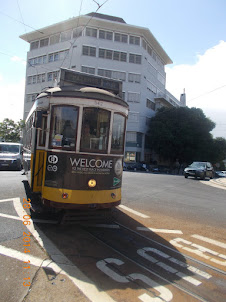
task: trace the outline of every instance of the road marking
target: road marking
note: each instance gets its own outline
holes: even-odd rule
[[[42,265],[46,267],[51,268],[57,273],[61,273],[66,275],[73,282],[76,287],[80,289],[87,298],[92,302],[116,302],[109,295],[102,291],[97,288],[90,279],[61,252],[49,239],[36,225],[34,229],[33,221],[31,219],[31,225],[26,226],[41,246],[45,249],[52,259],[56,259],[56,262],[49,262],[53,260],[49,260],[45,260]],[[18,215],[22,219],[23,215],[27,214],[20,202],[20,198],[14,198],[10,200],[12,200],[16,211]],[[34,260],[34,263],[36,263],[37,259],[33,259],[31,255],[29,255],[29,260],[32,259]],[[59,266],[57,263],[57,259],[59,262]],[[19,254],[14,254],[19,257]]]
[[[113,270],[111,266],[108,266],[108,264],[114,264],[120,266],[124,264],[124,262],[119,259],[113,258],[106,258],[106,259],[98,261],[96,264],[97,268],[112,279],[117,282],[124,283],[135,282],[133,281],[139,280],[141,281],[158,292],[159,292],[159,295],[157,296],[150,291],[148,292],[153,295],[155,296],[153,297],[152,297],[146,294],[144,294],[138,297],[141,301],[146,302],[154,302],[154,301],[158,302],[163,301],[168,302],[172,300],[173,299],[173,295],[171,291],[167,288],[166,287],[161,285],[155,281],[144,275],[139,273],[133,273],[126,276],[120,274],[114,270]]]
[[[0,200],[0,202],[2,202],[13,201],[14,198],[9,198],[11,199],[4,199]]]
[[[21,222],[22,219],[20,217],[6,214],[0,213],[0,217],[8,218],[16,220],[20,220]]]
[[[200,285],[203,282],[201,282],[196,279],[185,274],[170,266],[163,262],[158,260],[152,256],[146,253],[149,252],[156,254],[158,256],[168,260],[174,263],[174,264],[178,264],[179,266],[184,267],[191,271],[192,269],[193,273],[196,269],[197,270],[197,274],[202,276],[208,279],[212,276],[202,271],[198,270],[194,267],[188,265],[182,262],[159,250],[154,248],[149,247],[145,247],[137,250],[137,253],[144,258],[149,261],[162,268],[168,272],[175,274],[184,280],[196,286]]]
[[[195,235],[192,235],[190,236],[200,240],[207,242],[220,247],[225,248],[226,248],[226,244],[219,241],[215,240],[199,235],[193,234]]]
[[[138,227],[135,229],[142,231],[150,231],[162,233],[166,233],[179,234],[183,234],[183,232],[179,230],[175,230],[161,229],[150,228],[144,227]]]
[[[185,240],[181,238],[176,238],[172,240],[170,240],[170,243],[176,247],[180,248],[195,254],[207,260],[209,260],[220,265],[225,266],[226,266],[226,261],[223,261],[221,260],[223,259],[226,260],[226,255],[220,254],[217,252],[202,246],[196,244],[189,241]],[[215,256],[221,258],[220,260],[217,259],[207,255],[206,254],[214,255]],[[188,248],[180,243],[178,242],[182,242],[184,244],[189,246]]]
[[[132,213],[143,218],[150,218],[150,217],[139,212],[131,209],[131,208],[128,207],[123,205],[119,205],[120,208],[124,209],[124,210]]]

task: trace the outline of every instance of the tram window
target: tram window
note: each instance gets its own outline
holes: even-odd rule
[[[115,113],[113,119],[112,139],[111,148],[111,153],[123,154],[124,146],[124,142],[125,124],[125,117],[119,114]]]
[[[41,124],[39,138],[39,146],[45,146],[46,137],[47,121],[47,115],[42,114],[44,115],[42,115]]]
[[[109,134],[110,120],[110,113],[109,111],[97,108],[84,108],[83,113],[83,119],[81,135],[81,142],[80,146],[81,151],[107,153],[108,138]]]
[[[50,135],[50,146],[53,148],[63,148],[69,150],[75,149],[76,134],[77,126],[78,109],[76,107],[72,106],[54,106],[52,110],[51,124]]]

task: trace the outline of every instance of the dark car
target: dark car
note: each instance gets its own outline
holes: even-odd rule
[[[184,169],[184,174],[185,178],[188,178],[188,176],[199,178],[198,177],[204,180],[207,176],[208,177],[212,179],[214,176],[214,170],[212,164],[209,162],[193,162],[193,163]]]
[[[125,164],[124,166],[124,170],[133,171],[147,171],[145,172],[149,171],[149,166],[147,164],[136,162],[131,163],[133,162],[129,163],[123,163]]]
[[[226,171],[215,171],[215,177],[226,177]]]

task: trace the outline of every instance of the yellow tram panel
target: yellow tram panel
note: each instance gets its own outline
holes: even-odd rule
[[[79,204],[77,205],[86,204],[95,204],[110,203],[114,203],[121,200],[121,188],[110,190],[94,190],[96,191],[90,190],[91,191],[83,190],[70,190],[58,188],[52,188],[44,186],[42,194],[43,198],[49,200],[60,203],[71,203],[69,204],[74,205]],[[69,197],[65,199],[61,196],[66,193]]]

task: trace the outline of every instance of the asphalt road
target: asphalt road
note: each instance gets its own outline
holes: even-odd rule
[[[123,177],[123,184],[122,188],[123,198],[123,204],[142,211],[152,213],[157,213],[171,217],[202,224],[205,225],[211,225],[217,227],[226,227],[226,190],[220,189],[207,184],[211,182],[208,178],[204,181],[196,180],[192,178],[185,179],[183,176],[159,174],[139,173],[124,172]]]
[[[17,171],[0,171],[0,268],[2,272],[0,276],[1,292],[0,301],[15,302],[40,302],[44,301],[67,302],[107,302],[159,301],[157,296],[161,296],[161,301],[222,301],[226,293],[225,262],[226,246],[225,229],[226,213],[225,209],[226,197],[225,185],[215,186],[213,181],[201,181],[193,179],[186,179],[182,176],[132,172],[124,172],[123,178],[122,205],[113,212],[113,219],[108,225],[64,225],[54,224],[54,220],[31,221],[22,207],[23,201],[27,198],[25,190],[26,177]],[[26,220],[31,222],[22,224]]]

